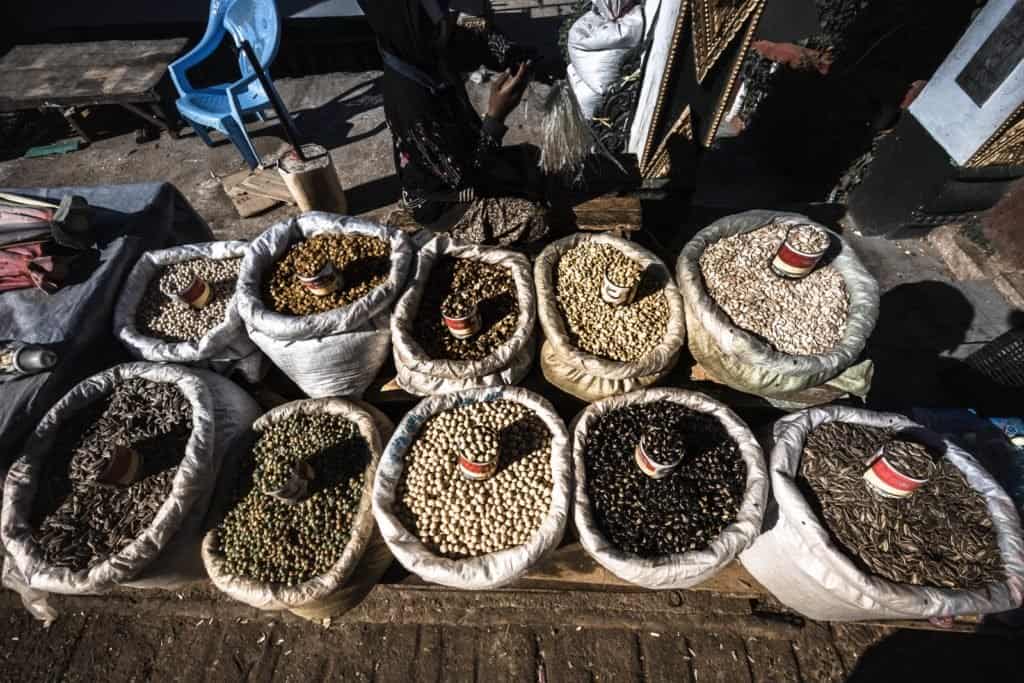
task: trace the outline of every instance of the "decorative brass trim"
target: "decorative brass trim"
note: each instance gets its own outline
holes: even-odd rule
[[[648,157],[665,101],[668,82],[666,75],[672,71],[678,50],[678,44],[683,28],[688,17],[689,0],[680,0],[681,8],[676,24],[665,65],[661,78],[658,94],[645,142],[639,158],[647,166],[645,161]]]
[[[693,0],[693,46],[698,82],[702,82],[712,68],[752,14],[762,8],[764,0]]]
[[[654,178],[667,176],[669,168],[669,143],[675,135],[679,134],[692,141],[694,136],[692,126],[691,111],[688,105],[668,133],[649,162],[645,164],[641,174],[645,178]]]
[[[710,147],[713,141],[725,112],[731,104],[733,95],[737,82],[740,70],[752,43],[753,37],[767,0],[756,0],[754,11],[749,18],[749,23],[741,45],[734,60],[728,80],[719,102],[719,106],[713,116],[712,121],[701,144],[705,147]]]
[[[1024,104],[1022,104],[978,150],[967,162],[965,166],[974,168],[1005,165],[1024,165]]]

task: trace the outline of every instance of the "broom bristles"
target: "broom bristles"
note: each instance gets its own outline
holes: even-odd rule
[[[589,125],[583,116],[575,96],[567,81],[561,80],[552,87],[546,99],[541,134],[541,154],[540,165],[544,172],[551,175],[557,174],[578,175],[593,147],[594,137]]]

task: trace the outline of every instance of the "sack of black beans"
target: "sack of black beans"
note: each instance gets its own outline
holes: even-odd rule
[[[541,367],[546,379],[557,387],[587,402],[648,387],[661,379],[675,366],[685,338],[685,326],[683,301],[668,269],[653,253],[626,240],[608,235],[578,233],[549,244],[538,257],[534,267],[539,319],[546,339],[541,349]],[[610,278],[623,278],[622,285],[609,288]]]
[[[794,393],[824,385],[834,390],[832,399],[844,392],[865,398],[870,388],[873,369],[871,360],[859,360],[876,322],[879,309],[879,286],[848,243],[836,234],[800,214],[755,210],[722,218],[697,233],[684,247],[677,262],[677,280],[685,302],[688,343],[692,356],[712,379],[744,392],[762,396],[790,409],[808,404]],[[829,245],[822,261],[808,276],[796,279],[784,277],[771,269],[776,252],[791,230],[802,226],[826,237]]]
[[[396,304],[392,322],[392,338],[398,385],[408,392],[424,396],[480,387],[517,384],[530,369],[535,351],[536,303],[529,260],[524,256],[512,251],[466,244],[440,234],[419,250],[416,270],[412,283]],[[466,317],[474,324],[464,331],[445,316],[445,306],[456,298],[473,308]]]
[[[225,241],[186,245],[148,252],[141,255],[127,278],[114,311],[114,332],[129,352],[140,360],[181,363],[210,369],[226,375],[236,371],[249,382],[257,382],[266,370],[266,359],[248,336],[237,310],[235,293],[240,265],[248,245],[247,241]],[[187,300],[193,294],[196,298],[191,305]]]
[[[252,241],[242,264],[238,282],[238,308],[251,340],[309,397],[360,396],[373,380],[390,353],[390,317],[394,303],[405,286],[414,258],[414,248],[403,232],[358,219],[313,211],[276,224]]]
[[[253,434],[235,460],[236,471],[221,483],[224,503],[203,543],[203,560],[215,586],[237,600],[263,610],[288,611],[314,621],[340,615],[357,604],[374,585],[393,559],[375,527],[371,506],[373,479],[383,447],[394,426],[383,414],[368,404],[340,399],[307,399],[284,404],[267,412],[253,424]]]
[[[748,571],[785,605],[813,619],[833,621],[941,618],[1002,612],[1019,607],[1024,595],[1024,545],[1018,513],[1010,498],[972,456],[954,444],[900,415],[836,406],[810,408],[777,421],[770,463],[772,497],[762,534],[739,558]],[[925,475],[929,480],[907,497],[897,498],[874,490],[867,474],[888,450],[882,446],[908,440],[929,445],[933,460]]]
[[[516,581],[560,544],[570,511],[572,477],[567,428],[549,403],[538,395],[517,387],[488,387],[426,398],[404,417],[387,446],[378,469],[373,494],[374,513],[380,531],[396,559],[411,572],[428,581],[455,588],[481,590],[500,587]]]
[[[172,589],[205,577],[200,556],[203,523],[225,454],[259,414],[258,406],[239,386],[211,372],[176,365],[132,363],[115,367],[81,382],[52,407],[26,442],[5,483],[0,529],[6,553],[5,584],[21,593],[26,606],[39,618],[50,620],[56,615],[46,604],[46,593],[97,594],[119,586]]]
[[[573,456],[576,486],[574,518],[583,547],[604,567],[623,580],[652,589],[684,589],[710,579],[750,545],[760,530],[768,495],[768,475],[763,453],[747,425],[727,406],[700,393],[668,388],[642,390],[603,400],[587,407],[573,422]]]

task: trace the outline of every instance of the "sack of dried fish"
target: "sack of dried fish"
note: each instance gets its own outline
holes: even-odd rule
[[[359,396],[368,387],[389,355],[391,337],[389,319],[393,305],[404,287],[414,259],[414,250],[404,233],[358,219],[313,211],[276,224],[252,241],[243,261],[238,282],[238,308],[250,337],[262,351],[310,397]]]
[[[688,342],[692,355],[710,377],[741,391],[762,396],[784,407],[802,407],[796,392],[823,385],[864,398],[870,389],[873,366],[870,360],[858,361],[879,315],[879,286],[850,246],[835,233],[827,232],[839,252],[809,276],[799,280],[784,279],[772,271],[771,264],[788,223],[810,224],[825,230],[802,215],[768,211],[751,211],[719,219],[687,242],[678,259],[676,276],[685,301]],[[773,235],[774,225],[783,235]]]
[[[114,311],[114,333],[134,357],[148,361],[181,363],[214,370],[225,375],[238,371],[247,381],[255,382],[261,379],[266,367],[265,358],[248,336],[237,310],[235,293],[239,270],[248,243],[242,240],[186,245],[143,253],[130,272]],[[183,295],[193,286],[205,293],[201,306],[190,305]]]
[[[783,418],[775,426],[770,468],[777,515],[740,559],[751,574],[788,607],[817,620],[916,619],[1002,612],[1019,607],[1024,596],[1024,548],[1019,517],[1011,499],[973,457],[949,441],[928,434],[946,453],[937,460],[930,480],[907,498],[888,498],[875,493],[862,477],[878,447],[903,431],[921,428],[903,416],[838,406],[809,409]]]
[[[574,421],[573,456],[576,480],[575,521],[582,545],[601,565],[625,581],[654,589],[685,588],[706,581],[726,566],[753,541],[760,530],[768,494],[768,475],[762,450],[746,425],[728,407],[702,394],[675,389],[646,389],[593,403]],[[655,430],[668,430],[671,441],[680,446],[681,461],[669,475],[656,478],[641,468],[633,455]],[[652,449],[645,454],[658,459]]]
[[[547,380],[559,388],[586,401],[593,401],[647,387],[660,380],[676,363],[685,338],[684,308],[682,299],[667,268],[654,254],[630,242],[610,235],[578,233],[552,243],[539,255],[534,267],[539,319],[546,338],[541,350],[541,367]],[[628,269],[637,263],[643,270],[630,303],[616,305],[601,297],[606,273]]]
[[[380,531],[396,559],[410,571],[429,581],[456,588],[480,590],[496,588],[515,581],[560,544],[568,517],[571,497],[571,468],[568,433],[560,417],[545,399],[519,387],[491,387],[427,397],[401,421],[380,462],[373,491],[374,514]],[[487,454],[494,456],[496,439],[497,471],[483,472]]]
[[[424,396],[473,388],[517,383],[530,369],[535,349],[536,305],[529,262],[525,256],[511,251],[464,244],[440,234],[419,250],[416,271],[412,283],[396,304],[391,325],[398,384],[408,392]],[[444,303],[452,295],[458,295],[478,309],[480,328],[464,338],[458,337],[446,328],[443,318]]]
[[[246,446],[233,454],[234,475],[221,482],[226,507],[216,513],[216,524],[203,541],[203,559],[213,584],[233,598],[262,610],[286,610],[307,619],[318,620],[338,616],[357,604],[393,561],[374,524],[371,503],[373,479],[385,441],[394,427],[383,414],[366,404],[339,399],[307,399],[278,406],[256,420]]]
[[[9,566],[4,583],[18,591],[37,617],[49,620],[55,615],[46,606],[45,593],[99,594],[120,585],[169,589],[204,577],[199,550],[205,516],[226,451],[260,413],[255,402],[235,384],[213,373],[174,365],[134,363],[117,366],[80,383],[51,408],[26,443],[5,482],[1,529]]]

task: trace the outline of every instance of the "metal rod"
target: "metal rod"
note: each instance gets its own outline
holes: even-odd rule
[[[284,129],[286,138],[302,162],[308,161],[299,141],[300,136],[285,106],[259,61],[250,43],[246,40],[242,40],[239,47],[244,53],[265,91],[272,106]]]

